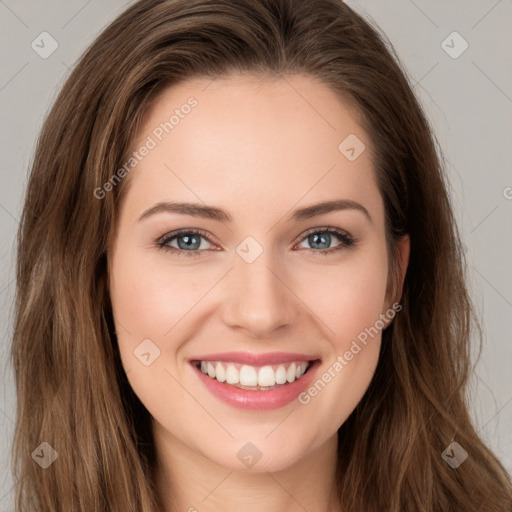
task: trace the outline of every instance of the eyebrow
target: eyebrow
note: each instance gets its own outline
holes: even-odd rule
[[[151,207],[143,212],[137,222],[139,222],[151,216],[161,213],[174,213],[215,220],[223,222],[232,222],[233,218],[229,213],[220,208],[199,203],[181,202],[160,202]],[[367,209],[361,204],[351,200],[344,199],[328,201],[319,203],[298,209],[286,218],[287,222],[296,222],[306,220],[324,214],[345,210],[353,210],[361,212],[372,223],[374,223]]]

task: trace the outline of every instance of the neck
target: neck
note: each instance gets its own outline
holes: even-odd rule
[[[157,478],[157,485],[164,512],[238,512],[242,510],[246,512],[271,512],[315,510],[317,512],[341,512],[336,496],[336,471],[337,433],[318,447],[302,456],[288,467],[277,471],[238,471],[223,467],[182,443],[159,425],[154,425],[155,442],[158,455]]]

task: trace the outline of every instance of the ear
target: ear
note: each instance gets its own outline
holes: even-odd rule
[[[410,237],[406,234],[398,241],[396,250],[397,266],[395,272],[391,272],[388,279],[388,284],[387,288],[383,314],[390,309],[395,302],[400,302],[401,299],[406,272],[408,267],[410,251]]]

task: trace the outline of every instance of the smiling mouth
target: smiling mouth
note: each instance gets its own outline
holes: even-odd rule
[[[267,391],[286,386],[302,378],[307,373],[309,369],[315,361],[293,361],[273,365],[255,366],[233,362],[219,361],[198,361],[191,361],[195,367],[205,375],[217,381],[239,389],[254,391]]]

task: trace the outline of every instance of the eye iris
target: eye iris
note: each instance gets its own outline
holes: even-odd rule
[[[178,243],[178,247],[183,250],[198,249],[200,245],[200,237],[196,235],[180,235],[177,239]],[[183,239],[184,243],[182,244],[181,242]]]
[[[322,249],[329,248],[331,239],[331,236],[327,233],[314,233],[308,237],[309,241],[309,242],[313,248],[317,248]],[[327,245],[324,247],[318,247],[317,243],[318,244],[322,245],[322,238],[325,243],[326,240]]]

